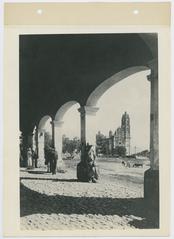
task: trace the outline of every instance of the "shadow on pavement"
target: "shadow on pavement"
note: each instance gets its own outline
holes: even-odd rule
[[[124,180],[134,183],[139,184],[143,184],[144,182],[144,177],[140,178],[142,177],[140,177],[129,175],[125,175],[115,174],[111,174],[109,175],[115,179],[115,180],[119,180],[123,181]]]
[[[59,214],[59,213],[68,215],[73,214],[83,214],[117,215],[121,217],[123,216],[132,218],[129,222],[129,224],[137,228],[159,228],[159,217],[158,212],[148,207],[148,206],[143,198],[128,198],[130,199],[122,198],[111,198],[89,197],[74,197],[70,196],[52,195],[54,196],[39,193],[28,188],[21,184],[20,187],[20,213],[21,217],[29,215],[38,213],[43,214],[53,214],[51,213]]]
[[[44,171],[37,171],[27,170],[28,173],[33,174],[48,174],[48,172]]]
[[[46,177],[42,178],[42,177],[33,178],[35,177],[20,177],[20,181],[23,180],[46,180],[54,182],[76,182],[79,180],[75,179],[62,179]]]

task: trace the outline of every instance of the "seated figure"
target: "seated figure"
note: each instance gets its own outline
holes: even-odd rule
[[[89,183],[91,181],[95,183],[98,178],[98,174],[97,173],[95,161],[96,157],[96,154],[94,146],[90,145],[87,144],[86,149],[85,155],[87,164],[88,172],[88,179]]]
[[[97,168],[95,163],[96,155],[94,146],[88,144],[85,146],[84,155],[84,160],[80,162],[77,166],[77,177],[79,181],[89,182],[93,182],[93,183],[97,182],[98,177]]]

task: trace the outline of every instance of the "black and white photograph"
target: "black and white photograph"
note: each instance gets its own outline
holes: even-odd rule
[[[158,33],[154,32],[148,33],[112,33],[58,34],[20,34],[19,40],[19,145],[20,225],[20,229],[29,231],[66,230],[120,230],[125,231],[129,229],[160,229],[159,190],[159,176],[160,172],[158,111],[159,100],[158,93]]]

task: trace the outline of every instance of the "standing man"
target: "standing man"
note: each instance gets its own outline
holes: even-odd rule
[[[37,168],[37,164],[38,156],[35,150],[32,149],[32,164],[33,168]]]
[[[52,162],[51,147],[47,145],[46,145],[44,149],[45,164],[46,166],[47,164],[47,172],[51,172],[52,170]]]
[[[58,154],[55,148],[52,148],[52,174],[56,174],[57,166]]]

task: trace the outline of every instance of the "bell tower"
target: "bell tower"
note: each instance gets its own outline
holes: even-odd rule
[[[128,113],[126,111],[122,116],[121,123],[122,139],[124,145],[126,149],[126,155],[130,155],[130,138],[131,140],[130,133],[130,118]]]

